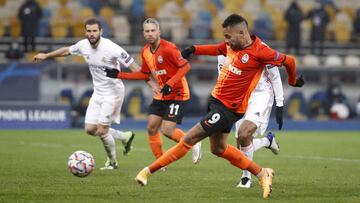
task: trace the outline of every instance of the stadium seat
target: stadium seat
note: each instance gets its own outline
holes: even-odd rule
[[[329,55],[327,56],[326,57],[324,63],[325,66],[334,67],[342,67],[343,63],[342,62],[342,58],[340,56],[336,55]]]
[[[112,26],[113,25],[112,21],[115,15],[115,14],[114,10],[110,7],[106,6],[107,7],[102,7],[100,10],[99,15],[106,21],[109,26]]]
[[[67,37],[68,33],[68,27],[66,21],[66,20],[56,17],[52,17],[50,23],[51,29],[51,33],[52,37],[57,38],[63,38]]]
[[[14,16],[9,18],[9,27],[10,35],[12,38],[16,38],[20,37],[21,33],[21,22],[17,19],[18,18]]]
[[[119,16],[115,16],[112,21],[113,24],[112,24],[114,35],[115,39],[122,43],[128,43],[130,40],[131,27],[128,21],[126,16],[121,15]]]
[[[295,120],[304,120],[306,119],[307,109],[307,105],[304,97],[302,93],[303,92],[298,91],[294,91],[287,100],[285,107],[286,107],[285,115]]]
[[[71,108],[73,108],[75,103],[75,101],[72,90],[70,89],[65,89],[61,90],[59,98],[59,103],[61,104],[70,105]]]
[[[345,56],[344,60],[344,64],[345,66],[354,67],[359,67],[360,65],[360,60],[358,56],[352,55],[348,55],[346,56]]]
[[[330,105],[328,96],[326,92],[322,90],[319,90],[312,95],[309,101],[309,116],[312,118],[319,120],[328,120],[329,110]]]
[[[5,28],[3,22],[2,18],[1,20],[0,18],[0,37],[2,37],[3,36],[5,32]]]
[[[320,60],[317,56],[308,54],[309,55],[305,55],[302,60],[302,64],[305,66],[309,66],[307,67],[311,66],[313,67],[321,65],[320,64]]]
[[[89,89],[85,91],[80,98],[78,103],[75,108],[75,109],[78,113],[80,116],[84,116],[86,112],[87,107],[89,103],[89,101],[92,95],[93,91],[93,89]]]
[[[82,7],[78,13],[79,15],[78,17],[82,20],[84,21],[90,18],[94,17],[94,13],[92,9],[87,7]]]

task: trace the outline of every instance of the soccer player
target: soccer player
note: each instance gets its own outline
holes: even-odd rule
[[[253,161],[253,153],[260,148],[267,147],[275,154],[279,154],[279,146],[275,139],[275,135],[270,131],[264,138],[257,138],[255,137],[264,135],[267,128],[272,107],[274,100],[274,95],[275,93],[276,107],[277,109],[276,114],[276,118],[279,125],[279,131],[282,127],[283,120],[282,116],[283,100],[284,100],[282,83],[278,67],[270,64],[266,65],[256,86],[252,92],[249,100],[247,109],[244,117],[235,123],[235,135],[237,142],[237,148],[241,150],[246,157]],[[238,132],[246,132],[249,130],[253,137],[252,144],[248,148],[241,147]],[[251,172],[244,170],[243,174],[237,187],[246,188],[251,188]],[[225,66],[227,61],[225,56],[219,54],[218,59],[218,72],[220,73],[221,68]]]
[[[142,50],[142,67],[140,72],[128,73],[120,72],[116,69],[106,69],[106,74],[108,77],[125,79],[140,80],[148,80],[152,74],[161,89],[160,94],[155,94],[152,102],[149,108],[149,112],[147,129],[148,133],[148,141],[151,149],[156,159],[163,155],[162,146],[162,141],[159,129],[166,137],[178,143],[185,134],[182,130],[176,127],[177,124],[181,124],[186,104],[190,98],[189,87],[185,75],[190,70],[190,66],[187,60],[182,57],[180,52],[176,46],[170,42],[160,38],[160,26],[158,20],[151,18],[147,18],[143,24],[143,31],[144,37],[147,43]],[[192,159],[194,164],[198,163],[201,158],[201,141],[192,147],[193,154]]]
[[[74,55],[82,55],[89,66],[89,69],[92,76],[94,91],[88,105],[85,117],[85,130],[87,134],[94,136],[99,136],[104,146],[107,156],[107,160],[102,170],[107,169],[111,170],[118,168],[118,163],[116,159],[116,150],[114,138],[121,140],[124,147],[124,156],[131,150],[132,141],[135,135],[132,131],[123,132],[110,127],[113,122],[120,123],[120,112],[124,97],[125,89],[122,80],[116,80],[106,77],[104,73],[104,68],[109,67],[120,70],[120,63],[136,72],[140,67],[135,63],[133,58],[122,48],[110,40],[102,37],[102,27],[100,22],[96,19],[88,19],[85,24],[85,33],[86,39],[81,40],[72,46],[63,47],[48,53],[39,53],[33,57],[33,61],[40,61],[55,57]]]
[[[212,153],[227,160],[233,165],[243,170],[247,170],[258,177],[263,190],[263,197],[268,198],[272,190],[272,180],[274,172],[272,168],[263,168],[243,155],[240,150],[226,143],[227,136],[231,129],[233,124],[243,116],[247,108],[248,100],[260,77],[264,67],[264,64],[285,65],[288,75],[288,83],[293,86],[297,85],[295,62],[293,58],[275,51],[262,42],[258,37],[249,35],[247,21],[242,17],[236,14],[233,14],[226,18],[222,25],[225,42],[219,44],[191,46],[182,51],[182,56],[187,59],[191,54],[202,55],[226,55],[230,60],[228,66],[223,67],[219,77],[209,99],[208,112],[195,126],[191,128],[179,143],[170,149],[154,162],[140,171],[137,175],[135,179],[140,185],[146,185],[150,175],[158,170],[183,157],[194,144],[209,136],[211,151]]]

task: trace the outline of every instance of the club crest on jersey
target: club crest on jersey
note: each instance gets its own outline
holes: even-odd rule
[[[241,59],[242,63],[247,63],[249,59],[249,55],[248,54],[244,54]]]
[[[163,58],[160,54],[157,59],[158,61],[158,63],[162,64],[163,62]]]

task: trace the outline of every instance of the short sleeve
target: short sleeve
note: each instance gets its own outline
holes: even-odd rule
[[[176,67],[180,67],[179,68],[183,66],[188,63],[188,61],[182,57],[181,53],[180,52],[176,46],[169,48],[169,53],[168,51],[169,55],[168,56],[172,64],[173,63]]]
[[[81,50],[81,41],[80,41],[75,44],[69,47],[69,53],[72,55],[82,55]]]
[[[270,64],[277,66],[281,66],[285,58],[285,55],[275,50],[274,50],[267,45],[265,43],[261,42],[262,43],[259,49],[257,58],[263,63]]]
[[[119,45],[118,48],[118,52],[117,50],[118,54],[119,52],[118,61],[126,67],[129,67],[134,61],[133,57],[127,52],[122,48]]]

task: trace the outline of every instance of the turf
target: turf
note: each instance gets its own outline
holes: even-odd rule
[[[147,138],[144,132],[138,132],[134,142],[134,150],[127,156],[123,156],[119,147],[118,153],[119,169],[112,171],[102,171],[98,169],[105,161],[105,153],[99,140],[86,135],[81,131],[45,131],[0,131],[0,202],[175,202],[263,202],[259,185],[255,182],[251,189],[240,189],[235,187],[241,174],[239,170],[225,161],[210,154],[208,140],[204,141],[203,149],[204,153],[203,159],[199,165],[192,165],[190,153],[181,160],[169,166],[166,172],[159,172],[152,175],[146,187],[140,187],[135,183],[134,178],[138,171],[151,162],[153,158],[147,143]],[[268,202],[360,202],[360,132],[282,132],[277,134],[277,138],[281,146],[281,152],[277,157],[265,148],[255,153],[255,160],[262,165],[273,167],[276,173],[273,193]],[[84,178],[76,177],[69,173],[66,166],[68,155],[77,150],[85,150],[94,155],[97,169],[88,177]],[[164,138],[165,148],[171,147],[174,143]],[[234,145],[234,140],[231,135],[228,141]]]

